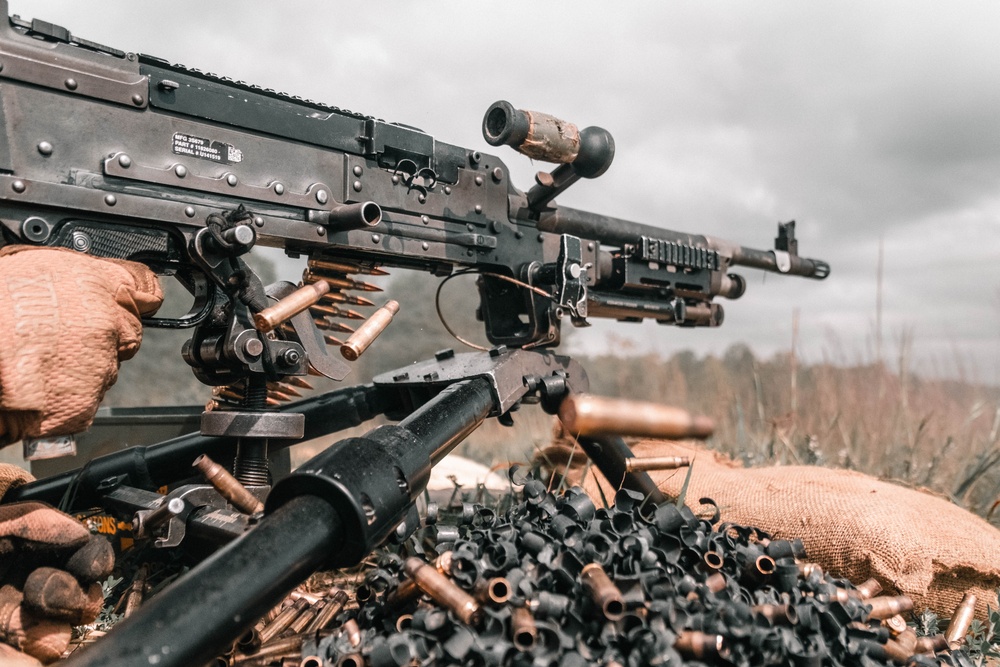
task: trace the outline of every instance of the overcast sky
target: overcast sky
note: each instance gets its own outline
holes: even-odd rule
[[[713,234],[753,247],[771,248],[777,221],[796,219],[801,254],[828,260],[834,271],[824,283],[745,271],[750,287],[742,300],[726,303],[726,323],[719,329],[682,330],[650,324],[595,326],[579,339],[593,350],[615,337],[629,339],[636,349],[721,354],[732,342],[743,341],[763,355],[790,347],[793,309],[800,313],[799,352],[808,360],[864,361],[874,354],[876,266],[881,238],[885,257],[883,326],[887,355],[895,355],[900,337],[912,337],[912,355],[921,368],[1000,382],[1000,14],[1000,2],[655,2],[616,4],[588,2],[187,2],[11,0],[11,12],[64,25],[75,35],[398,122],[414,125],[447,142],[500,153],[522,189],[530,186],[538,165],[508,149],[489,149],[479,128],[484,110],[497,99],[610,130],[617,144],[616,160],[604,177],[575,185],[558,202],[683,231]]]

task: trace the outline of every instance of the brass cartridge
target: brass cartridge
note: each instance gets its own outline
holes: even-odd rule
[[[220,465],[213,461],[206,455],[201,455],[193,462],[193,467],[197,468],[214,488],[237,509],[243,513],[252,515],[263,511],[263,503],[246,489],[233,475]]]
[[[653,403],[603,397],[581,394],[571,394],[564,399],[559,410],[559,416],[567,431],[576,435],[592,436],[611,435],[651,437],[672,439],[685,438],[705,438],[711,435],[714,429],[712,421],[706,417],[692,415],[683,409]]]
[[[148,564],[143,564],[137,570],[129,590],[123,614],[124,619],[128,617],[142,604],[146,589],[146,584],[149,568]]]
[[[358,648],[361,644],[362,639],[361,632],[356,620],[352,618],[348,620],[342,625],[341,630],[347,638],[348,642],[352,648]]]
[[[904,613],[913,609],[913,604],[912,599],[907,596],[882,596],[868,599],[864,602],[871,606],[872,610],[869,614],[869,619],[883,620],[895,615]]]
[[[637,472],[661,470],[670,470],[690,466],[690,459],[687,457],[677,457],[670,456],[666,457],[626,458],[625,460],[626,472]]]
[[[870,579],[855,587],[855,591],[860,599],[868,599],[878,595],[883,590],[881,584],[873,578]]]
[[[515,647],[520,651],[526,651],[531,650],[534,646],[537,635],[537,628],[533,617],[529,609],[525,607],[516,607],[512,609],[511,622],[512,640]]]
[[[623,595],[598,563],[590,563],[581,570],[580,578],[584,588],[589,594],[606,619],[613,621],[621,619],[624,615],[625,607]]]
[[[307,628],[305,632],[313,632],[326,629],[333,620],[340,612],[348,601],[349,597],[346,592],[340,589],[334,589],[322,600],[325,604]]]
[[[330,291],[331,285],[326,280],[320,280],[313,283],[307,284],[260,312],[254,315],[254,326],[258,331],[266,333],[271,331],[279,325],[318,302],[322,296]]]
[[[399,309],[399,303],[391,299],[362,324],[358,328],[348,339],[341,348],[341,354],[350,361],[356,361],[360,356],[386,328]]]
[[[511,584],[505,577],[494,577],[487,580],[481,580],[477,582],[474,591],[475,596],[480,602],[493,606],[499,606],[508,602],[511,596]]]
[[[310,271],[308,268],[303,274],[302,280],[306,285],[323,281],[328,282],[331,288],[362,291],[381,292],[382,288],[370,283],[345,279],[329,277]]]
[[[777,625],[788,626],[795,625],[798,621],[798,616],[794,606],[787,604],[763,604],[751,607],[751,611],[767,619],[771,625]]]
[[[914,649],[914,653],[932,654],[949,649],[945,634],[938,634],[938,635],[918,637]]]
[[[362,320],[366,317],[358,312],[353,310],[319,303],[309,306],[310,311],[315,315],[339,317],[350,319]]]
[[[962,647],[975,613],[975,607],[977,599],[975,594],[971,593],[966,593],[952,616],[951,620],[945,633],[945,637],[949,648],[955,650]]]
[[[388,608],[393,609],[401,607],[415,599],[421,595],[421,591],[417,586],[413,579],[408,579],[401,582],[394,591],[390,592],[386,599],[386,604]],[[435,560],[433,565],[438,572],[445,576],[449,576],[451,571],[452,551],[446,551],[438,556]]]
[[[704,584],[709,591],[716,593],[726,589],[727,585],[727,581],[725,575],[719,572],[716,572],[705,579]]]
[[[698,660],[711,659],[725,656],[726,652],[722,636],[696,631],[687,630],[680,633],[673,647],[683,656]]]
[[[481,619],[482,613],[478,602],[434,567],[425,563],[418,558],[412,557],[405,560],[404,569],[407,574],[416,584],[418,588],[440,604],[453,612],[465,623],[469,625],[477,625]]]
[[[272,639],[284,632],[294,620],[309,604],[308,600],[300,598],[291,605],[283,610],[269,623],[263,626],[259,632],[261,644],[267,644]]]
[[[355,263],[342,261],[338,262],[318,259],[310,259],[307,263],[308,268],[318,271],[347,274],[364,274],[378,276],[382,276],[389,275],[389,272],[380,268],[372,266],[365,266]]]

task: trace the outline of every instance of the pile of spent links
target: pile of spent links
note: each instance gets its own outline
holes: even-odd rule
[[[356,591],[357,607],[341,611],[345,597],[338,589],[321,598],[324,620],[317,624],[316,599],[299,598],[276,610],[218,664],[310,667],[490,666],[552,667],[673,665],[690,664],[750,666],[790,664],[798,667],[895,665],[972,667],[974,663],[961,647],[975,602],[963,604],[945,634],[919,637],[907,621],[913,606],[907,597],[879,596],[881,588],[873,579],[860,585],[826,576],[818,566],[808,563],[799,541],[773,540],[757,529],[718,522],[719,517],[699,518],[687,506],[645,504],[642,495],[624,489],[616,494],[610,507],[598,508],[582,490],[574,488],[557,497],[534,478],[523,485],[523,499],[503,513],[481,505],[464,504],[459,525],[432,524],[421,531],[434,550],[420,558],[383,551]]]

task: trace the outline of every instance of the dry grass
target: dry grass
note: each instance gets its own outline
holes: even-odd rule
[[[666,360],[654,355],[621,358],[608,356],[581,359],[588,370],[594,393],[645,400],[655,399],[713,417],[717,429],[709,445],[749,464],[813,464],[854,469],[931,489],[986,517],[1000,494],[1000,389],[967,382],[923,379],[910,372],[905,354],[901,354],[895,370],[882,362],[851,366],[829,363],[803,364],[787,354],[759,361],[746,348],[733,347],[721,358],[679,353]],[[466,455],[492,465],[529,458],[536,447],[550,441],[552,419],[532,405],[515,415],[515,430],[488,423],[460,450]]]

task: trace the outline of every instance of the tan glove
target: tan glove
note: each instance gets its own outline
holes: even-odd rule
[[[42,503],[24,502],[0,506],[0,627],[0,640],[46,663],[56,661],[69,645],[72,626],[89,623],[96,619],[103,604],[100,581],[108,577],[115,563],[111,544],[101,536],[93,535],[78,521]]]
[[[87,429],[107,389],[116,381],[119,361],[131,358],[137,351],[142,337],[141,317],[154,313],[164,298],[155,274],[142,264],[127,261],[99,259],[72,250],[26,246],[8,246],[0,249],[0,321],[5,324],[6,337],[0,349],[0,442],[12,442],[21,438],[71,434]]]

